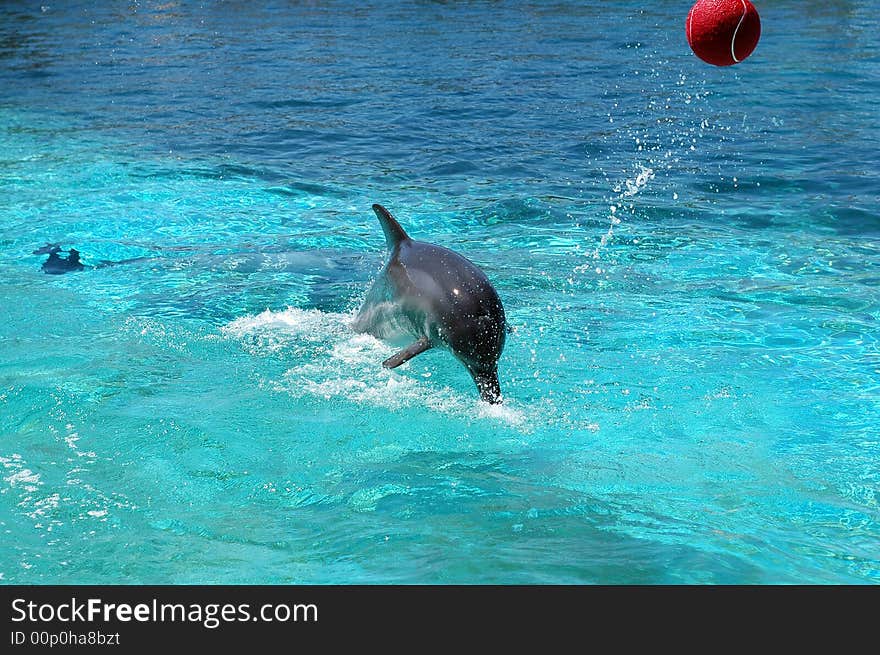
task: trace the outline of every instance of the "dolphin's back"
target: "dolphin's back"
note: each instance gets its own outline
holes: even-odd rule
[[[446,248],[408,239],[399,245],[386,273],[399,298],[410,298],[412,303],[434,317],[439,334],[427,336],[441,339],[456,352],[468,353],[485,352],[487,345],[493,345],[487,350],[500,353],[505,340],[506,322],[503,307],[497,293],[482,270],[466,258]]]

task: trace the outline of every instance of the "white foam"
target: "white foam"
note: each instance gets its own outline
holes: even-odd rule
[[[264,387],[296,397],[315,397],[327,400],[342,399],[361,404],[392,409],[422,407],[448,414],[496,420],[518,427],[527,425],[525,412],[508,405],[493,406],[480,402],[475,395],[465,396],[453,389],[438,382],[437,376],[423,375],[416,377],[407,371],[409,364],[395,370],[384,369],[380,363],[396,352],[393,347],[367,334],[355,333],[350,326],[356,314],[327,312],[290,307],[281,312],[265,311],[259,314],[241,317],[220,329],[225,337],[238,340],[252,355],[265,356],[290,354],[302,362],[290,367],[279,379],[263,381]]]
[[[39,520],[51,517],[60,505],[61,499],[60,494],[56,492],[42,498],[33,500],[31,512],[26,512],[27,516],[34,520]],[[49,520],[46,526],[47,531],[51,531],[53,526],[63,524],[58,520]],[[35,527],[42,527],[42,524],[35,524]]]
[[[21,455],[17,454],[13,454],[9,457],[0,456],[0,465],[10,473],[2,478],[12,488],[20,487],[27,492],[33,492],[37,491],[39,486],[43,484],[39,474],[32,471],[26,467]]]
[[[478,416],[485,418],[495,419],[515,427],[523,428],[527,426],[527,417],[525,412],[509,403],[499,404],[491,404],[480,402],[477,410]]]
[[[321,340],[327,333],[338,334],[348,328],[348,324],[354,317],[353,313],[346,314],[325,312],[315,309],[305,310],[289,306],[285,311],[275,312],[268,309],[257,315],[245,316],[234,320],[221,329],[224,334],[238,337],[259,332],[270,331],[275,332],[279,331],[311,340]]]
[[[3,479],[12,487],[17,487],[21,486],[24,490],[32,492],[36,491],[41,482],[39,474],[35,473],[28,468],[21,468]]]

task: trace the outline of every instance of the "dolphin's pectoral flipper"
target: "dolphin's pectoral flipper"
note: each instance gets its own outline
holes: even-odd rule
[[[383,367],[390,369],[396,368],[419,354],[431,348],[433,344],[427,337],[422,337],[404,349],[394,355],[383,362]]]

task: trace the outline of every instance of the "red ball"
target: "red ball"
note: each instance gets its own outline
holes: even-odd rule
[[[742,61],[752,53],[758,42],[760,35],[760,18],[755,8],[749,0],[697,0],[689,12],[686,22],[686,33],[688,42],[695,54],[705,62],[718,66],[728,66]]]

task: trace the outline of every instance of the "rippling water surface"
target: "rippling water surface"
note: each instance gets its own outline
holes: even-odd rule
[[[651,3],[228,2],[4,3],[0,18],[0,581],[22,583],[476,583],[877,583],[880,579],[880,209],[880,42],[880,3],[835,0],[763,2],[763,37],[751,59],[722,70],[697,61],[683,40],[687,2]],[[414,237],[452,247],[479,264],[494,282],[514,327],[500,365],[505,405],[481,405],[466,371],[445,352],[428,352],[392,373],[379,366],[393,348],[349,329],[351,316],[383,261],[383,237],[369,206],[385,203]],[[32,251],[48,241],[76,247],[90,269],[71,275],[46,276]]]

